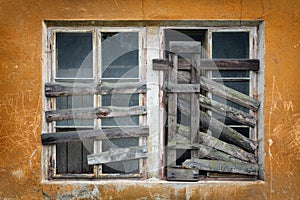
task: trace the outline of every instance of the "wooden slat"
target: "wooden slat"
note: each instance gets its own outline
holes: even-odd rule
[[[201,59],[200,64],[200,69],[209,70],[244,70],[248,71],[249,70],[254,71],[258,71],[260,63],[258,59],[236,59],[232,60],[226,59]],[[154,59],[153,62],[153,70],[167,70],[170,65],[167,59]],[[190,61],[188,60],[180,60],[179,62],[178,69],[181,70],[190,70],[192,65]]]
[[[234,157],[247,162],[256,163],[257,159],[255,155],[251,153],[249,153],[238,147],[234,145],[226,143],[227,142],[222,141],[219,139],[202,132],[198,131],[199,137],[199,142],[200,144],[208,146],[226,153],[233,156]],[[184,138],[188,133],[189,135],[189,131],[188,127],[182,125],[178,125],[178,134],[182,135]],[[192,144],[190,148],[200,148],[199,144]],[[184,146],[188,149],[188,145],[185,145],[186,142],[183,141],[182,144]],[[170,149],[173,146],[169,146]],[[178,144],[175,146],[179,146]]]
[[[135,159],[146,158],[147,156],[147,146],[135,146],[137,147],[119,148],[115,149],[111,149],[108,151],[100,153],[89,155],[88,156],[88,163],[89,165],[93,165],[109,163],[113,162],[131,160]]]
[[[169,51],[173,53],[180,54],[180,53],[191,54],[198,54],[200,57],[201,49],[201,44],[200,42],[190,41],[170,41],[169,44]]]
[[[112,128],[96,130],[73,131],[63,132],[47,133],[43,133],[41,136],[43,145],[55,144],[59,143],[75,141],[80,141],[84,139],[93,139],[98,140],[109,139],[118,138],[139,137],[145,137],[149,135],[149,129],[146,125],[142,127],[130,127],[116,128]]]
[[[226,117],[242,124],[247,125],[253,127],[256,125],[256,118],[250,114],[237,109],[232,107],[218,102],[208,98],[200,94],[199,97],[200,107],[205,108],[218,113],[225,117]],[[182,111],[182,112],[187,114],[185,115],[189,115],[189,110],[186,110],[185,108],[189,105],[186,99],[180,98],[182,99],[178,99],[178,108],[180,109],[185,109]]]
[[[246,137],[230,127],[229,127],[216,119],[210,116],[206,113],[202,111],[200,111],[200,126],[204,128],[208,129],[212,131],[214,137],[219,137],[221,140],[232,143],[249,152],[254,153],[257,148],[257,144],[249,138]]]
[[[168,94],[168,144],[176,143],[176,139],[177,119],[177,94],[173,93],[169,93],[171,94]],[[170,53],[170,60],[173,64],[173,68],[169,68],[168,75],[168,84],[177,84],[177,77],[178,59],[178,55],[176,54]],[[168,167],[176,165],[176,150],[173,150],[169,149],[167,153],[167,167]],[[170,44],[170,49],[172,46],[170,42]]]
[[[100,118],[107,118],[114,117],[127,116],[140,115],[144,115],[147,113],[146,108],[145,106],[120,107],[109,106],[111,107],[84,108],[74,109],[66,109],[60,110],[46,111],[45,113],[47,122],[57,121],[71,119],[81,119]]]
[[[68,173],[75,173],[79,174],[82,173],[82,153],[82,143],[79,141],[75,142],[72,142],[68,143],[68,149],[67,153],[68,159],[67,166],[68,164]]]
[[[199,93],[191,93],[190,96],[191,101],[190,108],[191,112],[190,119],[190,142],[191,144],[198,143],[198,139],[199,121],[199,97]],[[193,66],[191,69],[191,83],[194,84],[196,83],[197,84],[199,83],[200,71],[200,54],[201,53],[192,55],[192,60]],[[199,151],[197,150],[191,150],[191,158],[198,158],[199,154]],[[199,49],[201,52],[201,45],[200,43],[200,49]]]
[[[208,146],[200,144],[199,150],[200,156],[199,158],[207,158],[213,160],[218,160],[230,162],[242,163],[246,163],[247,162],[238,159],[233,156],[230,155],[218,150]]]
[[[98,95],[113,94],[127,94],[142,93],[146,93],[146,84],[141,82],[129,82],[115,83],[111,83],[103,82],[98,84],[92,83],[79,83],[75,82],[77,83],[46,83],[45,86],[45,93],[46,97],[53,97],[79,95],[94,95],[94,94]]]
[[[258,166],[259,165],[255,164],[237,163],[213,160],[197,159],[187,159],[183,164],[183,166],[189,168],[193,168],[201,170],[211,171],[222,172],[235,173],[240,174],[257,175],[258,173]]]
[[[199,93],[200,91],[200,87],[207,91],[211,92],[211,93],[231,101],[240,105],[246,108],[253,109],[251,110],[257,111],[259,107],[260,103],[259,101],[249,96],[237,91],[230,88],[226,86],[201,76],[200,79],[200,85],[198,84],[174,84],[164,85],[162,88],[168,92],[177,93],[191,93],[189,92]],[[178,72],[179,74],[182,72]]]
[[[168,167],[167,172],[167,180],[170,181],[198,181],[199,172],[200,171],[196,169],[192,169],[176,168]]]
[[[201,76],[200,79],[200,86],[205,90],[211,92],[211,93],[229,100],[242,106],[253,110],[256,111],[258,110],[260,103],[259,101],[249,96],[230,88],[225,86],[221,84]]]

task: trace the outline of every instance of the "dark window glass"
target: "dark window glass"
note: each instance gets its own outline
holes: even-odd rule
[[[57,72],[56,76],[60,78],[89,78],[93,77],[93,64],[92,41],[92,33],[56,33],[57,62]]]

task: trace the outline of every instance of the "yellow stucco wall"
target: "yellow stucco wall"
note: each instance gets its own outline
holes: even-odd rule
[[[90,1],[49,1],[45,0],[35,1],[0,0],[0,150],[0,199],[9,198],[33,199],[74,197],[85,198],[90,197],[124,199],[183,199],[187,198],[194,199],[300,199],[300,193],[300,65],[300,17],[299,13],[300,1],[296,0],[182,0],[157,1],[153,0],[136,1],[132,0]],[[253,182],[204,182],[189,184],[159,183],[161,184],[131,182],[112,182],[108,184],[95,184],[86,182],[73,184],[46,184],[41,182],[41,135],[42,98],[41,94],[42,82],[42,20],[142,20],[180,20],[184,19],[209,20],[218,19],[231,20],[265,20],[265,103],[264,111],[265,123],[265,181]]]

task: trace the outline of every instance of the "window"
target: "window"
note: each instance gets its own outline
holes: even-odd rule
[[[187,21],[184,27],[148,26],[144,24],[136,27],[57,27],[51,26],[47,27],[47,62],[44,66],[44,117],[42,140],[44,147],[45,179],[69,178],[84,179],[119,178],[157,178],[172,181],[197,181],[203,179],[220,179],[255,180],[262,177],[262,141],[263,129],[262,106],[263,86],[260,85],[263,72],[259,61],[262,47],[260,41],[262,37],[258,22],[255,26],[243,27],[213,27],[201,26],[191,27]]]

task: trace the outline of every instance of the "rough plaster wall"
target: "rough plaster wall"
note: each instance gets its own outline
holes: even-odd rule
[[[189,1],[185,0],[177,1],[156,1],[152,0],[138,1],[129,0],[125,1],[34,1],[0,0],[0,149],[0,199],[10,198],[37,199],[48,198],[55,199],[76,198],[129,199],[255,199],[299,199],[300,173],[300,91],[299,68],[300,40],[299,9],[300,1],[268,0],[209,0]],[[247,183],[215,183],[179,184],[168,183],[164,184],[143,183],[135,182],[114,182],[107,184],[77,183],[73,185],[67,183],[55,184],[49,184],[41,183],[41,143],[40,139],[41,127],[41,62],[42,40],[42,20],[48,19],[66,20],[85,19],[105,20],[116,19],[129,20],[152,19],[166,20],[171,19],[195,19],[199,20],[222,19],[265,20],[265,106],[264,110],[265,122],[265,182]]]

